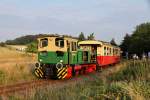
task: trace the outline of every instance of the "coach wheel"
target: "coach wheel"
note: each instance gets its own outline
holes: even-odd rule
[[[79,73],[81,74],[79,75],[81,75],[85,74],[85,70],[87,69],[83,68],[82,68]]]
[[[96,65],[96,71],[101,72],[102,71],[102,67],[98,65]]]

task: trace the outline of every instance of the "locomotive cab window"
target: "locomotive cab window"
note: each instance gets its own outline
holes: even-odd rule
[[[48,39],[41,39],[40,42],[40,47],[44,47],[48,46]]]
[[[59,47],[64,47],[64,39],[60,38],[56,38],[55,41],[55,45]]]
[[[87,51],[83,51],[83,60],[84,62],[88,62],[88,52]]]
[[[77,43],[76,42],[72,42],[72,51],[76,51],[77,49]]]

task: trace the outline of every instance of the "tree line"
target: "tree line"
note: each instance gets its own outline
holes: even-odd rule
[[[149,55],[150,57],[150,22],[146,22],[148,23],[143,23],[139,25],[137,25],[134,31],[132,31],[134,32],[130,34],[126,33],[126,34],[120,45],[118,45],[121,49],[123,51],[122,55],[125,56],[133,56],[131,55],[135,54],[141,57],[143,54],[147,56]],[[79,39],[80,41],[85,40],[94,40],[95,36],[94,37],[94,33],[90,34],[86,39],[83,33],[82,31],[79,36]],[[114,38],[109,42],[113,45],[117,46],[117,45]]]
[[[148,23],[143,23],[139,25],[137,25],[134,31],[132,31],[134,32],[130,34],[126,33],[126,34],[120,45],[118,45],[121,49],[123,51],[122,55],[125,56],[132,56],[134,54],[138,55],[140,58],[143,54],[147,56],[148,56],[148,53],[150,56],[150,22],[146,22]],[[85,40],[94,40],[95,36],[94,37],[94,33],[90,34],[86,39],[83,32],[81,32],[79,36],[79,39],[80,41]],[[117,45],[114,38],[110,41],[110,44],[117,46]]]

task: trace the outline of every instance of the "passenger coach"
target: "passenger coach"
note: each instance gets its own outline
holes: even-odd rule
[[[96,64],[97,62],[98,66],[105,67],[107,65],[115,64],[119,62],[120,60],[120,55],[121,51],[119,47],[111,45],[111,44],[107,42],[99,41],[85,40],[87,41],[83,41],[79,42],[79,45],[81,49],[87,49],[91,50],[91,54],[92,52],[96,54],[93,56],[92,55],[92,59],[96,60]]]

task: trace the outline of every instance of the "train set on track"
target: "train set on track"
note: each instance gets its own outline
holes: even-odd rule
[[[78,39],[70,37],[60,36],[49,36],[45,37],[42,37],[38,38],[38,63],[36,63],[36,67],[34,72],[35,74],[38,78],[55,79],[67,79],[77,75],[82,74],[90,73],[105,67],[105,66],[115,64],[119,62],[120,62],[120,57],[121,51],[119,47],[111,45],[110,43],[96,40],[91,40],[79,41]]]

